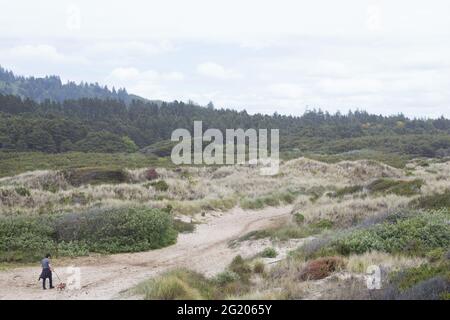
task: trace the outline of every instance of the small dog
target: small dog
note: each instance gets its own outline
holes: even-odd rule
[[[64,283],[60,283],[56,286],[57,290],[62,291],[66,288],[66,284]]]

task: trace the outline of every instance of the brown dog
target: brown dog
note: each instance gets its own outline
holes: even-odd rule
[[[64,283],[60,283],[56,286],[57,290],[61,291],[65,289],[66,288],[66,284]]]

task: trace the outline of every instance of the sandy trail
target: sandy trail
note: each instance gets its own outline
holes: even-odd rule
[[[79,258],[66,261],[56,261],[54,266],[63,281],[67,281],[66,267],[70,266],[79,267],[81,271],[81,289],[58,292],[54,290],[41,290],[41,283],[37,281],[40,270],[39,266],[18,268],[0,272],[0,299],[109,299],[120,298],[120,293],[146,279],[166,270],[176,267],[186,267],[210,275],[222,271],[231,261],[236,254],[240,254],[240,248],[228,248],[228,241],[245,234],[250,231],[261,229],[273,225],[289,216],[291,206],[270,208],[254,211],[247,211],[237,208],[225,213],[207,215],[205,223],[198,225],[195,232],[187,234],[180,234],[175,245],[161,249],[145,252],[104,256]],[[54,274],[54,282],[59,283]]]

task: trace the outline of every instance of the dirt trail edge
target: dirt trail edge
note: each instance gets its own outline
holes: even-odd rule
[[[223,213],[208,214],[205,223],[197,225],[195,232],[187,234],[180,234],[175,245],[161,249],[145,252],[92,257],[87,257],[55,262],[54,266],[62,280],[67,281],[66,267],[71,266],[81,268],[81,289],[58,292],[54,290],[42,290],[41,283],[37,281],[40,272],[39,263],[34,267],[23,267],[0,272],[0,299],[109,299],[120,298],[120,293],[144,280],[164,271],[177,267],[186,267],[210,275],[214,274],[223,270],[239,252],[239,248],[228,248],[228,241],[252,231],[268,227],[289,216],[291,206],[270,208],[254,211],[246,211],[239,208]],[[54,283],[60,282],[54,274]]]

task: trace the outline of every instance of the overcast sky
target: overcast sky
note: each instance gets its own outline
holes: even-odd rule
[[[38,1],[0,0],[0,65],[18,74],[41,76],[51,74],[60,75],[63,80],[98,82],[109,86],[126,87],[129,92],[151,99],[194,101],[203,104],[213,101],[216,106],[247,110],[251,113],[278,113],[300,115],[307,109],[320,108],[333,112],[359,108],[374,113],[390,114],[403,113],[410,116],[427,117],[450,116],[450,0],[322,0],[310,1],[288,0],[248,0],[80,1],[42,0]]]

